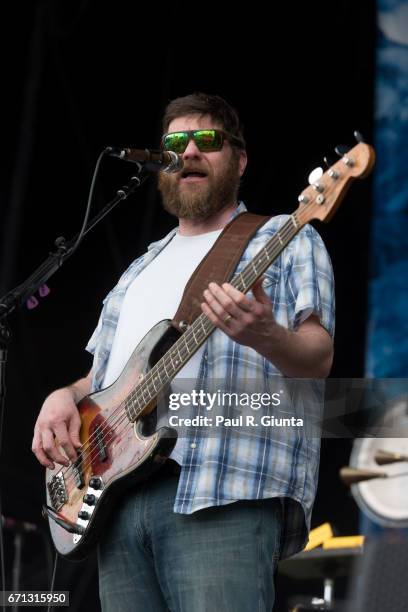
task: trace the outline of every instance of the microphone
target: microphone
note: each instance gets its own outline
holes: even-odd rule
[[[143,164],[147,170],[154,171],[162,171],[168,173],[175,173],[182,169],[184,163],[181,157],[173,151],[151,150],[147,149],[141,150],[130,148],[126,148],[108,147],[107,151],[111,156],[119,158],[126,161]]]

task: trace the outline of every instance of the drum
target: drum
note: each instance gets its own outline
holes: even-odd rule
[[[408,461],[379,466],[375,460],[375,456],[378,451],[386,451],[408,455],[408,398],[404,397],[389,403],[386,408],[385,415],[378,420],[378,427],[373,431],[378,431],[378,435],[386,435],[391,437],[382,437],[360,438],[355,440],[350,459],[350,466],[355,468],[386,472],[390,477],[366,481],[350,486],[353,496],[361,511],[365,514],[374,522],[384,527],[395,528],[403,528],[408,527]]]

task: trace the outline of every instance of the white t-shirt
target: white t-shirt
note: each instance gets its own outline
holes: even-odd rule
[[[213,245],[222,230],[218,230],[194,236],[184,236],[176,233],[174,237],[146,268],[138,275],[128,288],[124,298],[112,347],[103,383],[103,387],[110,385],[118,378],[134,349],[146,334],[155,324],[164,319],[171,319],[175,314],[180,303],[185,286],[190,277],[197,266]],[[202,353],[205,345],[203,345],[176,376],[193,379],[197,377]]]

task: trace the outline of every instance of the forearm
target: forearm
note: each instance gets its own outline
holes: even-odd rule
[[[66,387],[67,391],[71,394],[76,404],[77,404],[87,395],[91,392],[92,374],[92,369],[86,376],[76,381],[70,385]]]
[[[203,294],[206,301],[201,304],[202,310],[212,323],[240,344],[251,347],[272,363],[284,376],[303,378],[325,378],[329,374],[333,356],[333,344],[330,335],[320,323],[318,316],[313,314],[300,324],[296,331],[290,331],[276,322],[273,313],[273,304],[264,291],[260,281],[252,286],[253,296],[252,300],[227,283],[220,287],[214,283],[210,283],[209,288]]]
[[[332,341],[328,333],[322,327],[309,326],[305,322],[298,331],[291,331],[282,326],[275,323],[261,335],[256,338],[252,347],[269,361],[274,364],[276,368],[286,376],[302,378],[324,378],[328,376],[331,368],[333,356],[333,348]]]

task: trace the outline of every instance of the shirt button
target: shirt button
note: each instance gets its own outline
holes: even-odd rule
[[[195,444],[197,443],[191,443],[190,447],[193,449],[195,449],[197,445]]]

